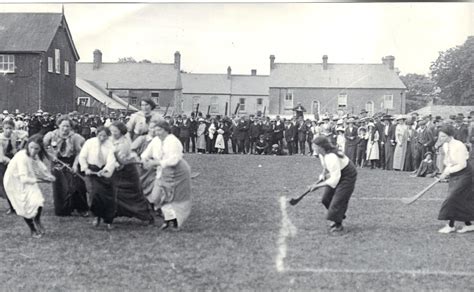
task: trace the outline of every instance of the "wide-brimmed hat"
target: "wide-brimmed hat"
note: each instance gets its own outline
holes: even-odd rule
[[[322,121],[326,120],[330,120],[329,116],[325,115],[323,115],[321,119]]]
[[[336,132],[345,132],[345,129],[342,127],[337,127],[336,130]]]
[[[348,123],[355,123],[355,119],[352,117],[348,119],[347,122]]]
[[[433,153],[430,151],[429,151],[424,154],[424,158],[428,157],[427,156],[427,155],[431,155],[432,157]]]
[[[405,120],[408,118],[404,115],[397,115],[395,118],[396,121],[401,120]]]
[[[337,125],[340,125],[344,123],[345,122],[341,119],[340,119],[338,120],[337,121]]]
[[[360,114],[368,113],[368,111],[364,109],[362,110],[361,110]]]
[[[368,127],[375,127],[375,124],[373,122],[369,122],[367,126]]]
[[[386,115],[382,116],[381,120],[383,121],[386,120],[394,120],[394,117],[390,115]]]
[[[6,110],[4,110],[3,113],[3,115],[7,115],[10,113]]]

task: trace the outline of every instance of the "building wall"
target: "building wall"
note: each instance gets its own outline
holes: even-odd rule
[[[43,56],[42,62],[43,82],[43,94],[41,98],[41,108],[45,111],[56,113],[60,112],[65,113],[76,109],[76,105],[74,96],[75,91],[76,69],[76,63],[72,48],[68,40],[65,27],[59,27],[49,49]],[[60,73],[56,73],[55,65],[53,67],[53,72],[48,72],[48,57],[52,57],[55,63],[55,49],[60,49]],[[69,75],[65,75],[65,61],[69,61]]]
[[[243,98],[245,99],[245,108],[243,111],[239,106],[239,113],[237,114],[244,115],[248,115],[252,114],[256,115],[259,111],[263,114],[264,111],[269,112],[269,97],[267,96],[260,96],[240,95],[232,95],[231,100],[232,115],[234,113],[238,103],[240,103],[240,99]],[[262,105],[258,106],[257,103],[257,99],[262,99]]]
[[[175,103],[175,99],[177,95],[177,90],[160,89],[148,90],[143,90],[129,89],[125,90],[119,89],[110,89],[113,93],[120,97],[126,102],[131,101],[131,98],[137,98],[137,102],[134,105],[138,108],[140,107],[140,103],[142,99],[148,98],[152,98],[152,92],[159,92],[159,98],[154,100],[160,108],[166,108],[170,103],[170,107],[173,107]]]
[[[40,79],[40,64],[41,54],[13,54],[15,57],[15,63],[16,69],[14,73],[0,74],[0,109],[12,112],[16,109],[18,109],[22,112],[33,112],[38,110],[38,99],[40,91],[39,81]]]
[[[211,107],[210,115],[225,115],[225,107],[227,102],[229,104],[230,99],[230,95],[222,94],[221,95],[217,94],[196,94],[182,93],[182,111],[184,114],[188,114],[194,111],[193,106],[193,100],[195,100],[195,103],[199,103],[199,111],[206,115],[212,99],[216,97],[217,105],[216,109]],[[235,108],[231,109],[228,105],[228,113],[232,110],[232,114]],[[215,109],[215,111],[212,110]]]
[[[308,114],[312,116],[312,101],[319,101],[320,107],[320,114],[329,113],[338,113],[338,96],[341,92],[347,94],[347,106],[344,112],[349,113],[359,114],[361,110],[365,109],[367,102],[374,101],[374,112],[387,112],[390,114],[396,114],[405,113],[405,94],[404,90],[396,89],[333,89],[311,88],[270,88],[269,105],[269,114],[292,114],[292,111],[285,110],[285,96],[289,91],[293,91],[293,104],[295,107],[299,101],[306,109]],[[382,108],[384,95],[393,95],[393,108],[388,110]]]

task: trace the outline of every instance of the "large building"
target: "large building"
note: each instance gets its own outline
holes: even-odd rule
[[[158,106],[163,108],[170,107],[170,111],[180,112],[181,100],[181,76],[180,69],[181,57],[179,52],[175,53],[174,63],[108,63],[102,62],[102,52],[96,49],[93,53],[94,61],[90,63],[77,63],[77,77],[87,81],[91,81],[108,91],[122,98],[128,104],[132,106],[139,107],[141,99],[150,98],[154,99]]]
[[[76,62],[80,59],[76,49],[64,15],[60,13],[0,13],[0,109],[12,111],[18,109],[23,112],[33,112],[39,109],[51,112],[67,112],[75,109],[75,102],[74,97],[76,73]]]
[[[183,111],[186,113],[196,110],[199,104],[199,111],[205,114],[216,115],[230,115],[236,113],[240,115],[245,115],[263,113],[268,106],[268,76],[258,75],[256,70],[251,70],[251,75],[233,75],[230,67],[228,67],[227,74],[206,74],[182,73],[183,95]]]
[[[395,58],[391,56],[384,57],[381,64],[339,64],[329,63],[327,55],[323,56],[322,63],[275,63],[275,56],[271,55],[270,60],[269,103],[269,113],[275,115],[293,115],[292,109],[300,102],[310,116],[318,116],[327,112],[332,113],[338,112],[342,114],[349,113],[358,114],[363,110],[367,110],[370,114],[381,112],[392,114],[405,113],[405,95],[406,87],[399,77],[394,62]]]

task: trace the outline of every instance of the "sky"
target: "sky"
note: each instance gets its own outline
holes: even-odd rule
[[[269,74],[269,55],[276,55],[276,62],[301,63],[321,63],[323,55],[328,55],[330,63],[381,63],[382,56],[395,55],[395,66],[404,74],[411,73],[428,74],[431,62],[437,59],[439,52],[464,43],[469,35],[474,35],[474,3],[242,3],[238,4],[226,3],[188,3],[108,4],[80,3],[64,5],[65,14],[76,46],[81,57],[80,62],[91,62],[95,48],[102,50],[104,62],[116,62],[118,58],[131,56],[138,60],[148,59],[154,62],[173,63],[174,51],[180,51],[182,58],[181,62],[183,70],[196,73],[225,73],[228,66],[232,66],[232,72],[236,74],[250,74],[251,69],[257,69],[259,74]],[[0,4],[0,12],[61,12],[62,4]]]

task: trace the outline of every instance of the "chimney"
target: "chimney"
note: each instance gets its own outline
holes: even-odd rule
[[[231,79],[232,71],[231,67],[229,66],[227,69],[227,79]]]
[[[275,57],[274,55],[270,55],[270,70],[273,70],[275,67]]]
[[[386,57],[382,59],[383,63],[388,66],[390,70],[394,70],[395,67],[394,66],[395,57],[393,56],[386,56]]]
[[[251,76],[256,76],[257,74],[257,70],[256,69],[252,69],[251,72]]]
[[[328,69],[328,57],[327,55],[323,55],[322,60],[323,58],[323,69],[326,70]]]
[[[100,50],[96,49],[93,53],[93,69],[95,70],[100,68],[102,64],[102,52]]]
[[[174,55],[174,65],[175,69],[180,70],[181,70],[181,56],[179,51],[176,51]]]

